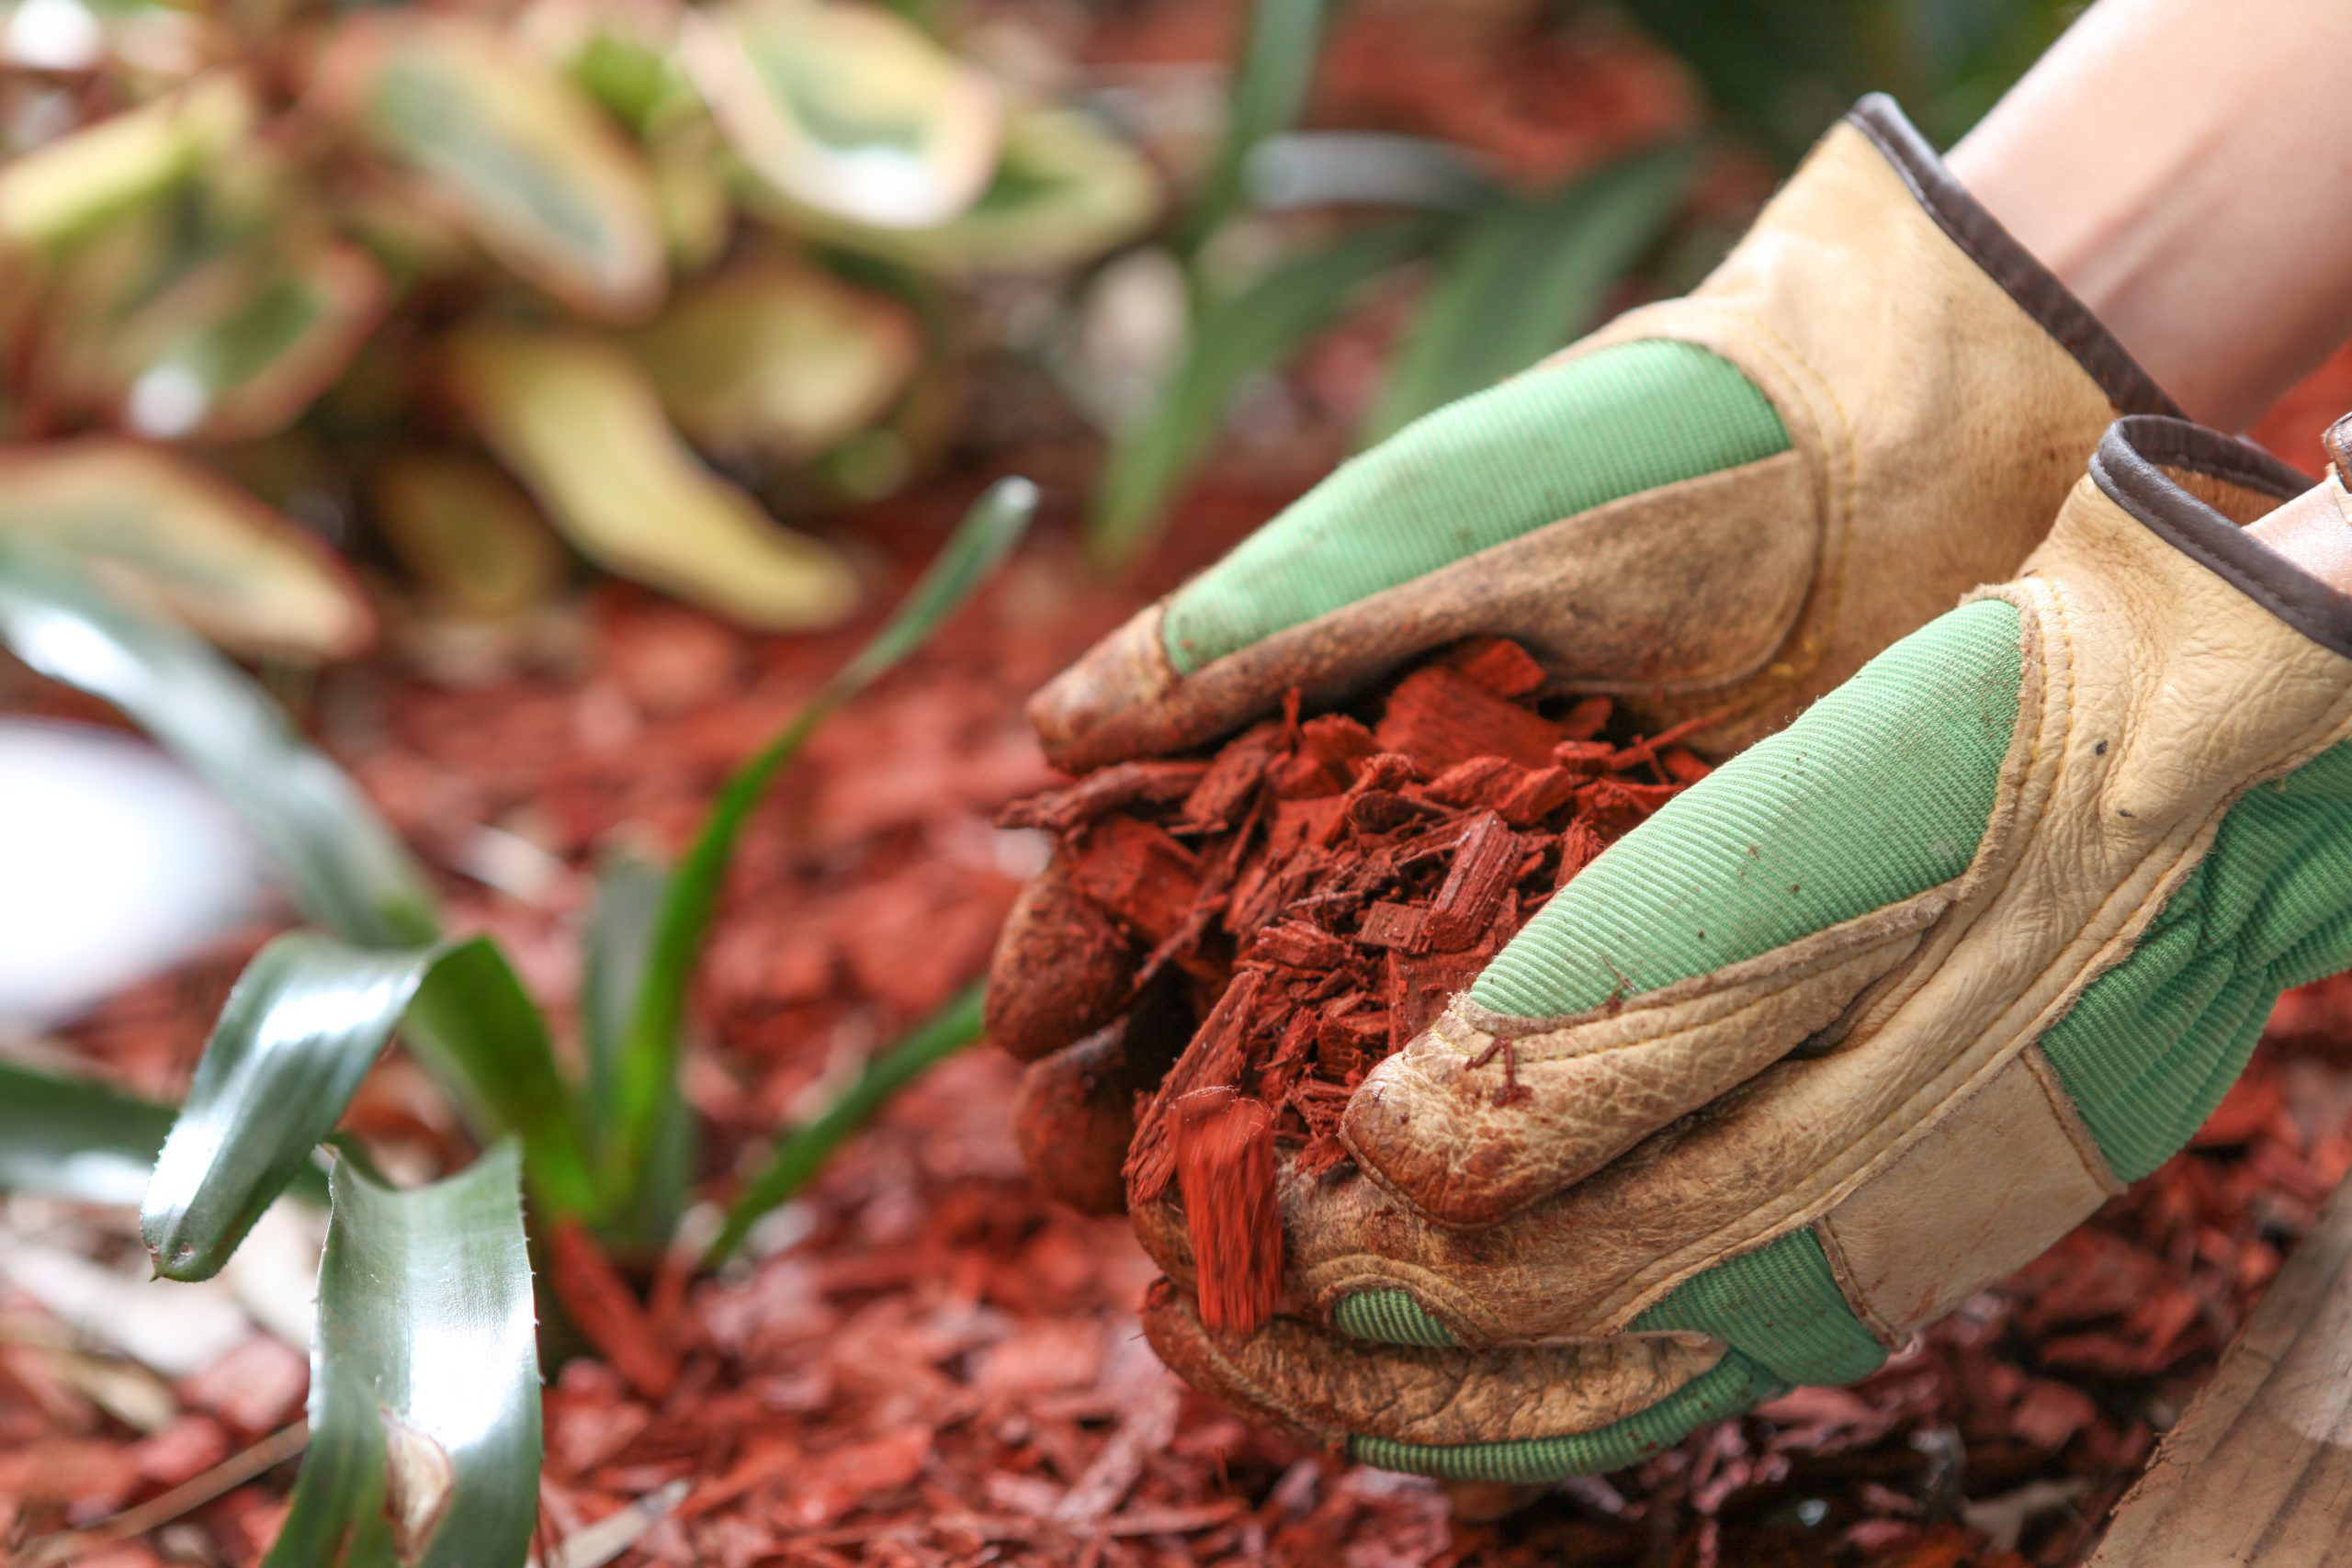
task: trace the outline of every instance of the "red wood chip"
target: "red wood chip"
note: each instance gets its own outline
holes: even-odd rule
[[[1564,736],[1570,741],[1589,741],[1607,727],[1613,710],[1611,698],[1596,695],[1577,701],[1563,717],[1561,727]]]
[[[1012,804],[998,816],[1001,826],[1069,832],[1112,812],[1140,805],[1155,806],[1195,796],[1212,768],[1200,761],[1142,761],[1119,763],[1084,777],[1068,787]]]
[[[1112,817],[1093,826],[1080,842],[1071,874],[1080,892],[1129,925],[1149,943],[1164,941],[1184,927],[1202,889],[1203,874],[1199,859],[1159,827],[1128,817]]]
[[[1528,707],[1499,695],[1458,671],[1434,664],[1411,673],[1394,688],[1374,734],[1381,749],[1409,756],[1428,773],[1436,773],[1479,756],[1498,756],[1531,768],[1549,764],[1553,748],[1564,739],[1561,728]]]
[[[649,1316],[590,1234],[575,1219],[559,1219],[548,1233],[549,1278],[559,1301],[582,1332],[640,1396],[656,1403],[667,1397],[678,1380],[680,1368],[673,1342],[657,1333]]]
[[[1215,830],[1238,826],[1273,758],[1283,750],[1283,726],[1269,721],[1248,731],[1225,747],[1205,767],[1183,806],[1182,821],[1187,828],[1198,830]]]
[[[1518,644],[1503,637],[1488,637],[1468,639],[1446,657],[1445,663],[1498,695],[1509,698],[1527,697],[1541,689],[1546,678],[1541,665]]]
[[[1241,1333],[1252,1332],[1273,1314],[1281,1276],[1283,1235],[1276,1198],[1272,1114],[1264,1103],[1223,1087],[1186,1094],[1175,1106],[1177,1165],[1196,1270],[1196,1287],[1202,1319],[1209,1328]]]
[[[1324,715],[1307,720],[1300,727],[1295,751],[1273,763],[1272,773],[1275,794],[1282,798],[1299,798],[1333,794],[1346,790],[1354,780],[1360,765],[1383,749],[1363,725],[1343,715]]]
[[[1373,904],[1363,913],[1355,940],[1363,945],[1414,952],[1426,947],[1424,931],[1428,910],[1410,905],[1384,901]]]
[[[1422,1030],[1478,973],[1544,897],[1680,786],[1655,764],[1656,740],[1622,746],[1596,732],[1612,711],[1606,700],[1568,703],[1569,725],[1553,719],[1536,662],[1511,644],[1487,637],[1405,673],[1376,704],[1371,728],[1349,713],[1297,718],[1298,703],[1193,763],[1197,781],[1182,802],[1136,774],[1084,801],[1118,803],[1063,834],[1071,883],[1158,945],[1158,956],[1196,980],[1208,1007],[1190,1045],[1140,1112],[1125,1168],[1131,1201],[1153,1201],[1176,1181],[1181,1156],[1168,1122],[1185,1097],[1214,1089],[1258,1097],[1268,1111],[1269,1136],[1315,1170],[1344,1163],[1335,1132],[1349,1091],[1379,1059]],[[1080,783],[1019,819],[1078,823]],[[1185,1201],[1212,1235],[1231,1220],[1193,1207],[1223,1201],[1213,1192]]]
[[[1496,814],[1485,813],[1474,818],[1462,836],[1446,879],[1425,911],[1422,927],[1428,947],[1442,953],[1457,952],[1471,945],[1486,931],[1520,867],[1523,853],[1518,838]]]

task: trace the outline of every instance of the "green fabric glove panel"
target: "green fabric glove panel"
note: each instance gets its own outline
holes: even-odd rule
[[[1885,1350],[1855,1315],[1835,1279],[1819,1239],[1809,1227],[1720,1263],[1692,1277],[1634,1321],[1636,1331],[1696,1330],[1722,1339],[1789,1384],[1838,1385],[1865,1377],[1884,1360]]]
[[[1783,424],[1765,396],[1732,364],[1692,344],[1657,339],[1600,350],[1555,369],[1532,371],[1439,410],[1350,462],[1171,598],[1164,620],[1167,652],[1175,670],[1187,674],[1224,655],[1562,519],[1624,496],[1771,457],[1791,445]]]
[[[1440,1321],[1426,1312],[1408,1292],[1399,1289],[1361,1290],[1339,1300],[1333,1310],[1333,1325],[1341,1333],[1354,1338],[1412,1347],[1441,1348],[1456,1347],[1460,1340]]]
[[[1868,1374],[1883,1361],[1884,1350],[1854,1315],[1835,1280],[1818,1239],[1808,1228],[1724,1262],[1689,1280],[1634,1322],[1635,1331],[1690,1330],[1705,1333],[1733,1345],[1792,1383],[1841,1384]],[[1351,1337],[1413,1347],[1452,1348],[1459,1339],[1401,1288],[1358,1291],[1336,1303],[1333,1325]]]
[[[1570,1015],[1727,966],[1949,881],[1968,867],[1986,828],[2017,718],[2021,671],[2018,611],[2005,602],[1986,599],[1959,608],[1894,645],[1778,735],[1765,739],[1679,797],[1577,876],[1522,930],[1470,987],[1472,1002],[1504,1014],[1541,1018]]]
[[[1620,1468],[1673,1442],[1702,1424],[1738,1414],[1800,1383],[1838,1385],[1863,1378],[1883,1363],[1885,1350],[1855,1316],[1835,1280],[1818,1239],[1808,1228],[1718,1265],[1689,1280],[1634,1321],[1635,1331],[1690,1330],[1709,1334],[1731,1347],[1719,1364],[1659,1403],[1596,1431],[1556,1438],[1453,1447],[1416,1445],[1359,1436],[1351,1441],[1351,1457],[1386,1468],[1456,1479],[1534,1482]],[[1362,1291],[1340,1301],[1334,1312],[1335,1326],[1353,1337],[1419,1347],[1453,1347],[1457,1338],[1403,1290]]]
[[[1452,1446],[1417,1444],[1361,1435],[1349,1439],[1350,1458],[1379,1468],[1452,1480],[1536,1483],[1625,1468],[1668,1448],[1701,1426],[1736,1416],[1787,1391],[1787,1387],[1765,1369],[1736,1350],[1668,1398],[1594,1431],[1546,1438]]]
[[[2282,779],[2255,787],[2225,813],[2209,853],[2158,914],[2129,958],[2094,981],[2068,1014],[2044,1034],[2041,1046],[2117,1176],[2135,1181],[2183,1146],[2240,1075],[2280,991],[2352,967],[2352,744],[2337,746]]]

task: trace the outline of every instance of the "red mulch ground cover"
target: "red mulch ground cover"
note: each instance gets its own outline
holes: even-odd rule
[[[2067,1563],[2080,1552],[2352,1156],[2352,987],[2292,997],[2253,1068],[2190,1151],[1854,1391],[1803,1391],[1617,1478],[1574,1484],[1501,1525],[1456,1526],[1430,1483],[1343,1466],[1261,1438],[1182,1391],[1139,1340],[1132,1311],[1152,1270],[1121,1224],[1060,1211],[1027,1187],[1006,1130],[1018,1069],[995,1051],[968,1053],[910,1091],[763,1234],[758,1261],[723,1279],[659,1283],[634,1337],[550,1369],[545,1510],[551,1542],[625,1509],[670,1506],[622,1564],[1091,1562]],[[1021,725],[1018,698],[1129,606],[1053,545],[1034,551],[935,648],[826,733],[760,818],[718,932],[701,1006],[709,1044],[689,1079],[722,1178],[781,1121],[807,1111],[847,1066],[980,969],[1018,880],[1043,859],[1040,836],[990,826],[1000,810],[1048,783]],[[843,655],[855,635],[795,643],[731,634],[625,590],[605,590],[574,653],[462,690],[389,669],[355,674],[317,712],[341,752],[437,868],[462,919],[499,931],[548,998],[571,994],[587,869],[598,846],[638,833],[674,844],[719,776]],[[183,1414],[143,1439],[42,1374],[34,1348],[0,1345],[0,1491],[17,1538],[157,1493],[291,1418],[302,1393],[300,1354],[262,1335],[174,1389]],[[74,1032],[74,1043],[153,1092],[176,1090],[246,942],[191,973],[141,988]],[[255,1562],[283,1505],[285,1465],[191,1516],[192,1537],[228,1563]],[[355,1118],[377,1137],[434,1148],[452,1135],[426,1093],[389,1073]],[[527,897],[483,886],[485,827],[539,845],[554,870]],[[938,535],[961,495],[894,510],[872,534],[904,566]],[[1267,502],[1204,502],[1202,554]],[[94,1560],[119,1568],[165,1562],[152,1540]],[[632,1333],[628,1311],[594,1314],[606,1337]]]
[[[916,1085],[759,1235],[752,1261],[716,1280],[666,1275],[643,1295],[613,1292],[592,1249],[560,1242],[552,1270],[594,1342],[548,1371],[546,1549],[630,1515],[660,1516],[616,1562],[627,1567],[808,1563],[1791,1564],[1930,1568],[2074,1563],[2352,1157],[2352,987],[2339,981],[2289,998],[2247,1075],[2188,1151],[1854,1390],[1801,1391],[1621,1476],[1571,1484],[1502,1524],[1457,1526],[1433,1484],[1342,1465],[1261,1438],[1186,1393],[1153,1361],[1133,1312],[1152,1270],[1119,1221],[1081,1219],[1031,1189],[1006,1131],[1020,1073],[998,1052],[972,1051]],[[1018,715],[1025,694],[1185,566],[1196,565],[1333,458],[1380,362],[1392,301],[1309,353],[1293,390],[1327,410],[1227,463],[1269,475],[1269,493],[1196,495],[1176,549],[1139,588],[1104,588],[1057,541],[1035,547],[941,642],[825,731],[757,818],[713,940],[688,1080],[719,1182],[871,1051],[980,971],[1018,885],[1044,861],[1044,836],[992,825],[1004,807],[1050,785]],[[676,848],[721,778],[847,655],[859,637],[755,638],[623,588],[605,587],[588,611],[454,681],[394,657],[339,672],[297,705],[437,872],[458,923],[496,932],[563,1024],[594,857],[618,840]],[[1540,59],[1473,47],[1484,8],[1351,7],[1319,95],[1334,120],[1457,137],[1541,179],[1687,114],[1688,85],[1655,55],[1568,39]],[[18,1290],[0,1281],[0,1547],[159,1495],[296,1416],[307,1376],[302,1352],[261,1332],[171,1385],[168,1418],[144,1434],[56,1372],[59,1337]],[[141,1089],[175,1096],[254,932],[76,1025],[66,1043]],[[83,1559],[94,1568],[257,1562],[279,1519],[293,1466],[282,1463],[188,1516],[177,1529]],[[1240,19],[1230,4],[1120,9],[1091,34],[1086,58],[1113,67],[1222,55]],[[352,1121],[408,1169],[453,1153],[457,1134],[419,1077],[392,1063],[373,1079]],[[842,529],[910,573],[974,486],[860,515]],[[2309,461],[2318,426],[2352,403],[2352,357],[2340,357],[2261,433],[2285,456]],[[1060,496],[1082,491],[1087,455],[1018,462]],[[26,694],[45,712],[97,716],[49,691]]]

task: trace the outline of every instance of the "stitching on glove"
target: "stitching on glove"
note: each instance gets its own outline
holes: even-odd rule
[[[1825,522],[1824,541],[1835,545],[1816,582],[1822,593],[1823,606],[1815,638],[1798,647],[1804,661],[1792,665],[1786,679],[1793,682],[1818,662],[1842,610],[1848,556],[1847,546],[1859,491],[1859,454],[1850,420],[1834,387],[1783,334],[1760,319],[1742,312],[1728,312],[1778,346],[1784,357],[1801,370],[1828,404],[1836,419],[1834,438],[1823,442],[1834,451],[1832,515]],[[1806,629],[1802,613],[1797,635],[1802,639]],[[1842,484],[1838,479],[1837,469],[1842,468]]]
[[[1721,355],[1757,384],[1784,418],[1792,411],[1804,417],[1790,433],[1792,446],[1818,478],[1820,547],[1815,578],[1782,643],[1755,672],[1710,690],[1733,692],[1734,711],[1724,714],[1725,722],[1747,716],[1774,694],[1794,684],[1821,661],[1842,595],[1847,543],[1859,487],[1859,460],[1850,419],[1825,378],[1787,339],[1753,313],[1696,293],[1631,311],[1545,364],[1565,363],[1617,344],[1660,339],[1690,343]],[[1782,408],[1776,390],[1798,403],[1794,411]]]
[[[1857,1319],[1891,1355],[1908,1344],[1911,1336],[1885,1322],[1875,1310],[1853,1277],[1842,1246],[1824,1215],[1809,1224],[1823,1252],[1833,1279],[1848,1306]]]
[[[1373,1252],[1358,1252],[1325,1260],[1300,1273],[1301,1291],[1311,1304],[1318,1325],[1331,1331],[1332,1314],[1341,1298],[1367,1290],[1406,1290],[1424,1311],[1442,1324],[1464,1347],[1503,1338],[1499,1325],[1488,1314],[1473,1310],[1476,1297],[1428,1267]]]
[[[1824,972],[1926,931],[1951,904],[1963,874],[1905,899],[1870,910],[1747,960],[1671,984],[1611,1009],[1605,1005],[1566,1017],[1525,1018],[1492,1012],[1463,995],[1453,999],[1438,1022],[1452,1019],[1485,1035],[1475,1051],[1449,1035],[1439,1036],[1466,1061],[1498,1037],[1510,1036],[1518,1047],[1520,1065],[1569,1061],[1664,1043],[1719,1025],[1776,999]],[[1726,995],[1760,982],[1771,986],[1729,1010],[1656,1034],[1579,1047],[1564,1039],[1594,1022],[1684,1008],[1693,1001]]]
[[[2072,1096],[2065,1091],[2043,1051],[2038,1034],[2019,1054],[2051,1107],[2086,1171],[2103,1193],[2112,1198],[2125,1190],[2129,1184],[2117,1176],[2085,1122]]]

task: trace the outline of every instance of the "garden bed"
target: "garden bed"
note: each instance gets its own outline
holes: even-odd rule
[[[1222,1562],[1938,1564],[2074,1562],[2352,1156],[2352,995],[2339,985],[2290,998],[2253,1068],[2191,1149],[1855,1390],[1802,1391],[1621,1476],[1574,1484],[1501,1525],[1456,1526],[1433,1484],[1340,1465],[1258,1435],[1185,1392],[1152,1360],[1133,1313],[1152,1270],[1119,1221],[1082,1219],[1030,1189],[1006,1131],[1020,1069],[996,1051],[968,1052],[910,1090],[757,1237],[758,1260],[719,1280],[655,1281],[646,1310],[596,1326],[647,1337],[656,1354],[591,1343],[548,1375],[548,1540],[666,1507],[619,1563]],[[1043,861],[1042,835],[991,827],[999,811],[1049,783],[1018,716],[1021,695],[1132,606],[1052,545],[1026,556],[949,635],[828,730],[754,828],[718,935],[689,1092],[714,1129],[707,1161],[720,1172],[979,968],[1021,879]],[[858,635],[797,642],[739,636],[617,588],[600,596],[572,653],[458,689],[390,666],[337,682],[316,715],[342,755],[438,869],[460,919],[499,931],[543,997],[572,994],[572,942],[595,849],[635,831],[673,843],[743,745],[786,716]],[[301,1355],[258,1328],[215,1369],[174,1382],[171,1419],[149,1436],[40,1377],[40,1357],[17,1340],[0,1352],[0,1446],[19,1535],[152,1495],[254,1442],[300,1411]],[[175,1092],[242,950],[128,995],[73,1032],[73,1043],[152,1093]],[[252,1563],[275,1528],[293,1467],[278,1464],[182,1522],[231,1562]],[[390,1074],[360,1101],[356,1119],[396,1154],[435,1159],[452,1134]],[[967,491],[877,514],[868,533],[910,570]],[[1205,496],[1188,554],[1205,555],[1275,498]],[[545,852],[540,874],[487,886],[486,827]],[[153,1538],[92,1562],[145,1568],[164,1561]]]

